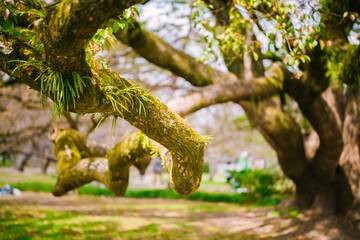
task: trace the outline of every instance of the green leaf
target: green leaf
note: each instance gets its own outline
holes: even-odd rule
[[[28,9],[32,9],[33,7],[33,5],[32,1],[25,1],[26,7]]]
[[[317,46],[318,44],[319,43],[315,40],[313,40],[313,41],[309,43],[309,45],[311,49]]]
[[[131,9],[125,9],[123,12],[123,16],[126,20],[127,19],[131,17]]]
[[[15,37],[19,37],[21,35],[21,31],[17,30],[14,30],[13,35]]]
[[[296,59],[294,61],[293,67],[298,67],[300,63],[300,60]]]
[[[103,56],[99,56],[101,57],[99,58],[103,69],[108,69],[105,58]]]
[[[135,15],[139,17],[140,15],[139,9],[135,6],[134,5],[133,9],[135,13]]]
[[[115,21],[112,26],[114,33],[117,33],[120,29],[120,27],[117,21]]]
[[[257,61],[258,59],[258,54],[256,52],[252,52],[254,60]]]
[[[8,19],[1,19],[0,22],[0,26],[3,32],[9,32],[13,30],[14,30],[14,26],[13,22]]]
[[[307,62],[311,62],[311,58],[307,55],[304,55],[304,59],[305,58]]]
[[[128,26],[128,22],[126,20],[120,19],[122,20],[115,21],[113,25],[113,27],[114,33],[115,33],[121,29],[123,30],[127,30],[129,25]]]

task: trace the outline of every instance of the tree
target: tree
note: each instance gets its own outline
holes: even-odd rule
[[[47,158],[51,159],[53,155],[52,144],[48,141],[45,133],[48,131],[51,125],[51,112],[43,109],[40,104],[38,94],[37,92],[25,92],[26,87],[23,83],[22,86],[11,85],[0,89],[0,110],[2,122],[0,129],[0,134],[1,138],[0,145],[0,153],[6,157],[14,159],[14,165],[19,171],[23,171],[25,166],[30,159],[37,163],[43,165],[44,165]],[[21,119],[21,121],[14,121],[14,119]]]
[[[0,144],[0,152],[4,160],[12,160],[14,167],[20,171],[24,171],[25,166],[40,167],[43,173],[46,173],[48,167],[51,162],[55,162],[53,145],[47,136],[51,132],[53,123],[51,115],[50,100],[43,104],[40,103],[39,92],[29,90],[26,85],[13,80],[7,81],[3,80],[3,84],[7,86],[0,89],[0,117],[2,121],[0,132],[1,139]],[[91,118],[69,113],[68,111],[61,114],[62,119],[58,119],[56,125],[60,125],[63,128],[69,128],[77,130],[81,129],[86,138],[96,127],[99,120],[93,116]]]
[[[35,6],[28,12],[27,17],[40,16],[41,22],[32,23],[37,30],[35,37],[39,38],[43,45],[40,52],[26,43],[5,32],[12,23],[9,19],[3,20],[3,31],[1,37],[1,62],[2,70],[16,78],[21,79],[31,87],[50,97],[55,103],[59,112],[66,110],[81,113],[89,113],[100,112],[106,115],[121,116],[150,137],[161,144],[170,151],[163,158],[168,168],[172,185],[179,193],[189,194],[195,191],[200,184],[203,159],[204,140],[181,118],[144,89],[106,69],[97,69],[89,64],[91,60],[87,59],[85,45],[102,25],[111,18],[115,18],[129,7],[142,1],[125,2],[117,1],[108,1],[100,4],[94,1],[80,2],[76,3],[71,1],[54,4],[45,9],[40,5],[38,11]],[[9,4],[1,8],[12,10]],[[17,2],[21,7],[25,2]],[[42,27],[48,24],[52,27]]]
[[[71,174],[68,169],[85,169],[86,174],[73,183],[59,183],[57,194],[62,194],[70,189],[95,179],[103,181],[108,187],[120,195],[126,190],[127,183],[128,165],[139,162],[154,151],[159,152],[170,174],[171,182],[175,190],[183,194],[192,194],[200,184],[205,141],[180,117],[210,105],[232,101],[241,105],[245,111],[250,122],[265,138],[276,151],[280,166],[286,176],[293,180],[296,187],[296,204],[300,207],[307,208],[316,204],[329,211],[344,212],[360,203],[360,188],[358,181],[360,173],[359,104],[359,48],[347,40],[350,34],[358,34],[360,4],[355,0],[339,1],[302,1],[295,3],[284,1],[234,1],[218,0],[194,1],[195,10],[193,17],[196,23],[211,34],[207,36],[209,49],[218,48],[229,72],[222,72],[171,46],[163,40],[146,30],[135,20],[136,10],[132,6],[144,1],[72,1],[68,0],[46,6],[37,1],[15,1],[14,6],[7,2],[1,5],[3,16],[1,21],[0,48],[0,70],[20,80],[54,101],[58,112],[69,111],[81,113],[101,113],[105,116],[117,116],[123,118],[142,131],[123,140],[104,157],[87,150],[85,140],[76,134],[61,132],[56,139],[55,151],[58,158],[65,163],[59,169],[65,175]],[[166,106],[145,89],[107,69],[104,63],[100,68],[92,56],[103,42],[111,43],[112,33],[121,41],[149,61],[182,77],[197,88],[186,96],[171,100]],[[262,39],[268,39],[268,47],[262,47]],[[213,18],[202,15],[203,11],[211,12]],[[265,60],[271,61],[271,65],[265,70]],[[75,160],[69,165],[69,159]]]

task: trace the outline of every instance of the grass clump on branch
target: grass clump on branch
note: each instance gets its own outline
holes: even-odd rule
[[[124,88],[120,88],[116,86],[110,86],[108,85],[103,89],[106,97],[108,101],[112,104],[113,109],[121,115],[122,117],[123,113],[122,115],[123,110],[129,112],[137,106],[135,105],[139,106],[137,110],[139,115],[144,114],[146,117],[146,110],[144,105],[144,101],[145,102],[149,101],[149,98],[145,95],[139,95],[140,89],[140,87],[136,86],[129,86]]]
[[[64,111],[69,111],[72,103],[75,108],[76,104],[76,101],[80,96],[83,92],[84,88],[86,85],[84,79],[85,77],[80,76],[77,72],[72,72],[69,74],[64,74],[51,68],[46,66],[41,62],[30,62],[21,60],[17,60],[18,66],[13,70],[12,75],[17,71],[22,70],[32,71],[37,70],[41,73],[36,77],[35,82],[39,82],[40,84],[41,102],[44,104],[47,98],[50,97],[53,101],[55,105],[54,110],[54,116],[58,116],[60,114]]]
[[[138,116],[142,114],[146,117],[146,109],[144,103],[151,101],[145,94],[139,94],[140,87],[136,86],[132,86],[121,88],[115,86],[107,85],[103,90],[105,97],[111,104],[113,109],[117,112],[119,116],[103,114],[100,118],[96,127],[96,130],[106,119],[110,118],[112,121],[112,131],[114,135],[116,128],[117,117],[123,117],[123,111],[130,112],[137,107]]]

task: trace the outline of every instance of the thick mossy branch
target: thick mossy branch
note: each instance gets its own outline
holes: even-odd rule
[[[14,71],[21,63],[21,61],[28,62],[38,61],[42,61],[42,56],[26,43],[22,42],[10,35],[2,32],[0,32],[0,70],[15,78],[20,79],[28,85],[36,90],[40,90],[40,83],[33,81],[41,74],[41,70],[34,68],[30,68],[22,69],[22,71]]]
[[[349,57],[345,60],[343,71],[341,75],[341,79],[340,80],[347,84],[352,86],[355,87],[360,87],[360,47],[358,46],[355,48],[350,49],[349,54],[348,52]]]
[[[86,141],[77,131],[73,130],[61,130],[55,140],[55,155],[58,161],[58,171],[57,169],[58,177],[57,182],[53,191],[54,196],[59,196],[63,195],[69,191],[77,188],[83,185],[103,176],[97,168],[91,167],[88,169],[95,169],[92,171],[84,170],[84,165],[92,166],[92,163],[94,159],[90,159],[86,162],[82,159],[90,157],[90,153],[86,146]]]
[[[174,189],[180,193],[186,195],[193,193],[197,189],[200,184],[201,179],[205,144],[201,136],[183,119],[177,114],[172,111],[146,90],[108,70],[92,70],[92,78],[84,78],[86,84],[75,105],[70,104],[70,111],[80,113],[101,113],[108,115],[120,116],[139,129],[149,137],[168,149],[171,154],[171,160],[168,161],[170,178]],[[5,54],[0,52],[0,63],[5,63],[0,65],[0,69],[10,74],[17,67],[16,63],[8,64],[7,61],[15,60],[19,59],[29,61],[35,56],[33,49],[27,47],[16,39],[12,39],[8,41],[4,41],[8,49],[14,49],[9,53]],[[17,71],[16,77],[23,80],[28,85],[39,91],[41,90],[41,86],[35,80],[40,73],[35,70],[33,72],[21,71]],[[129,92],[124,89],[130,90],[131,94],[127,94],[124,98],[117,96],[113,101],[108,97],[113,95],[113,90]],[[0,42],[1,44],[3,35],[0,33]],[[25,48],[28,54],[22,53]]]
[[[142,174],[151,161],[150,155],[155,148],[150,144],[150,139],[140,132],[135,133],[131,135],[127,135],[104,156],[100,156],[91,152],[87,146],[86,141],[82,135],[77,131],[69,129],[67,130],[60,130],[55,140],[55,154],[58,160],[58,178],[53,193],[56,197],[66,194],[66,193],[92,181],[97,181],[101,182],[113,192],[119,196],[123,195],[127,189],[129,177],[129,169],[131,165],[136,166]]]
[[[276,151],[279,163],[285,174],[293,180],[300,178],[304,171],[307,160],[305,154],[304,142],[301,130],[294,119],[288,112],[284,112],[278,100],[274,97],[264,101],[256,102],[246,101],[242,101],[241,104],[253,126],[260,131],[265,138]]]
[[[109,0],[105,1],[91,0],[81,0],[77,1],[71,0],[64,0],[54,5],[47,20],[49,28],[49,33],[51,37],[51,41],[58,44],[79,42],[91,38],[99,28],[101,28],[105,22],[112,18],[117,18],[122,12],[124,10],[136,4],[143,2],[143,0],[133,0],[129,1],[119,0]]]
[[[170,100],[167,104],[170,108],[182,116],[184,116],[205,107],[215,104],[233,101],[268,98],[268,97],[278,93],[284,80],[283,67],[280,62],[276,62],[268,69],[266,77],[255,78],[250,81],[226,81],[198,89],[185,96],[184,96]]]
[[[193,193],[198,187],[201,181],[203,160],[204,148],[205,144],[201,136],[182,118],[177,114],[172,111],[155,97],[142,88],[120,77],[111,71],[101,70],[96,75],[101,89],[135,89],[132,94],[127,96],[130,104],[125,108],[113,108],[113,102],[108,98],[106,90],[104,93],[103,101],[100,107],[104,109],[100,111],[109,115],[116,115],[120,116],[142,131],[145,134],[168,149],[171,154],[171,158],[167,163],[170,176],[170,180],[174,189],[178,192],[185,195]],[[139,110],[144,107],[144,111]]]
[[[96,81],[102,96],[99,102],[95,102],[96,98],[91,101],[92,105],[87,108],[87,103],[83,102],[76,105],[76,110],[91,109],[95,112],[100,112],[109,115],[120,116],[139,129],[148,136],[169,150],[170,155],[167,158],[163,159],[168,169],[171,183],[174,189],[181,194],[186,195],[190,194],[196,191],[200,184],[202,172],[204,149],[205,143],[199,134],[183,119],[177,114],[173,112],[147,91],[134,83],[120,77],[116,74],[108,70],[101,70],[94,73],[95,83]]]
[[[238,80],[235,75],[231,73],[226,73],[215,69],[208,65],[198,61],[196,59],[182,51],[178,50],[174,48],[163,40],[155,35],[142,29],[138,22],[134,22],[132,27],[126,31],[121,31],[117,32],[116,37],[124,43],[130,46],[140,55],[154,64],[170,71],[184,78],[195,86],[205,86],[213,83],[217,83],[225,81],[230,82]]]
[[[81,75],[90,75],[90,70],[86,61],[85,52],[84,48],[87,41],[91,39],[98,29],[102,27],[106,22],[112,18],[116,18],[127,8],[138,3],[142,3],[142,0],[124,1],[116,0],[100,1],[92,0],[88,1],[82,0],[77,1],[71,0],[64,0],[51,6],[48,11],[47,16],[44,22],[44,31],[42,35],[42,41],[44,44],[47,62],[53,68],[63,73],[70,72],[77,72]]]

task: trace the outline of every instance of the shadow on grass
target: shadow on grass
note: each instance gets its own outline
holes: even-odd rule
[[[226,235],[226,231],[219,233],[215,233],[207,232],[196,226],[194,226],[189,222],[180,222],[173,224],[170,228],[163,223],[152,223],[136,226],[128,230],[122,230],[120,226],[113,221],[88,221],[85,216],[83,221],[76,221],[77,216],[72,216],[65,213],[64,218],[50,219],[21,219],[20,222],[14,218],[6,219],[1,219],[1,223],[0,230],[3,234],[0,239],[125,239],[123,240],[132,239],[205,239],[209,240],[222,239],[236,239],[240,240],[255,239],[260,239],[242,232],[238,232]]]

